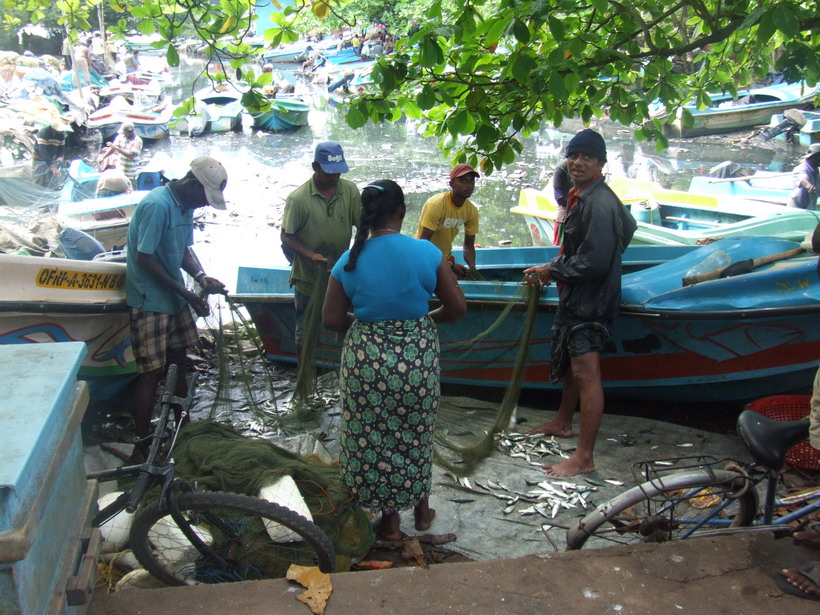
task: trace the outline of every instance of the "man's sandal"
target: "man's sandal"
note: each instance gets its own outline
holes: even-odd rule
[[[778,585],[783,592],[802,598],[812,600],[820,600],[820,594],[811,594],[791,584],[788,579],[779,572],[776,576],[776,580]],[[813,583],[816,588],[820,591],[820,579],[811,573],[813,569],[820,568],[820,561],[814,561],[806,564],[797,570],[798,573]]]

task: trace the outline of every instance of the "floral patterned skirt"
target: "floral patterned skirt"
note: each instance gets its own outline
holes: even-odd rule
[[[412,507],[429,494],[432,478],[432,444],[440,393],[439,370],[439,344],[437,327],[428,316],[420,319],[370,322],[355,321],[346,335],[342,352],[340,374],[341,408],[341,448],[340,459],[342,482],[349,488],[360,505],[384,513],[391,513]]]

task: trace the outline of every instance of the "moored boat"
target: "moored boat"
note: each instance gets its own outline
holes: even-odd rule
[[[87,127],[100,130],[104,142],[113,139],[124,121],[131,121],[134,125],[135,133],[144,140],[156,141],[164,139],[169,133],[169,123],[173,116],[173,106],[168,99],[148,106],[134,105],[128,102],[124,96],[115,96],[111,104],[97,110],[89,116]]]
[[[201,134],[216,133],[241,130],[244,109],[241,99],[248,86],[224,83],[205,87],[196,92],[193,97],[195,101],[193,113],[179,118],[172,123],[172,130],[177,134],[186,134],[197,136]]]
[[[800,242],[818,223],[814,213],[759,201],[665,189],[653,183],[626,179],[615,179],[608,183],[629,209],[638,225],[631,244],[666,245],[693,245],[717,238],[757,235],[773,236]],[[510,210],[523,216],[529,229],[534,245],[551,245],[553,237],[557,206],[550,190],[538,190],[526,188],[520,192],[518,205]]]
[[[269,110],[258,113],[252,113],[255,127],[268,131],[281,131],[295,129],[307,124],[311,105],[303,98],[296,96],[283,95],[270,99],[271,106]]]
[[[79,377],[91,382],[93,398],[109,398],[136,375],[136,365],[131,348],[128,310],[125,299],[125,264],[121,262],[87,261],[2,254],[0,260],[3,271],[3,299],[0,303],[0,344],[46,343],[80,341],[87,345],[88,351],[80,368]]]
[[[657,250],[678,250],[679,257],[623,276],[623,309],[601,358],[603,380],[607,393],[666,400],[740,400],[810,387],[820,351],[820,284],[816,272],[817,255],[781,260],[746,274],[682,287],[682,278],[717,252],[723,252],[732,263],[782,253],[799,246],[794,242],[765,236],[723,240],[697,248],[629,247],[624,255],[625,267],[640,261],[657,261],[646,256]],[[491,281],[460,281],[468,303],[467,314],[457,323],[440,325],[442,382],[500,387],[509,385],[524,326],[524,307],[520,282],[523,266],[546,262],[558,248],[478,249],[478,271],[497,274]],[[289,268],[256,269],[240,267],[235,300],[246,306],[257,325],[268,359],[295,363],[293,290],[288,285]],[[557,306],[557,290],[550,285],[540,297],[529,361],[521,382],[525,388],[560,389],[548,380],[553,317]],[[316,352],[317,362],[326,366],[338,366],[340,344],[336,334],[322,330]],[[488,257],[488,250],[506,253],[506,261]],[[509,303],[515,305],[506,319],[496,322]]]
[[[664,130],[671,137],[689,137],[733,131],[768,124],[774,114],[781,114],[788,109],[810,107],[819,89],[810,87],[804,82],[799,83],[786,83],[738,91],[736,98],[729,92],[708,94],[712,104],[705,108],[699,108],[695,102],[689,103],[678,109],[674,117],[670,119],[663,105],[657,107],[653,112],[653,116],[666,120]],[[684,109],[690,113],[692,118],[692,124],[688,126],[684,120]]]
[[[784,205],[788,203],[793,188],[792,183],[792,173],[760,171],[751,175],[739,177],[719,178],[704,176],[695,176],[690,180],[689,191],[694,193],[718,195],[723,195]]]

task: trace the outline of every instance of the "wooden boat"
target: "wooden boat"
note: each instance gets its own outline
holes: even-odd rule
[[[608,394],[663,400],[738,400],[811,387],[820,351],[820,287],[816,271],[817,255],[773,263],[747,274],[682,287],[681,279],[719,250],[734,262],[784,252],[798,244],[777,238],[753,237],[723,240],[699,248],[629,247],[624,256],[624,263],[655,262],[648,255],[676,249],[679,257],[623,276],[623,307],[602,357],[603,381]],[[522,267],[544,262],[557,253],[557,248],[491,248],[477,250],[477,268],[498,277],[488,281],[460,283],[469,303],[466,315],[457,323],[440,325],[442,382],[503,388],[509,384],[525,323],[521,278]],[[240,267],[235,300],[245,305],[256,324],[269,360],[295,363],[293,290],[288,285],[289,268],[256,269]],[[529,362],[522,379],[524,388],[557,389],[548,379],[553,318],[557,305],[557,289],[550,285],[539,300]],[[318,364],[331,367],[338,366],[340,343],[336,334],[322,329],[316,352]],[[515,304],[508,317],[496,322],[509,303]]]
[[[708,94],[712,104],[701,110],[694,101],[678,109],[671,119],[662,105],[657,106],[652,112],[652,116],[666,120],[664,129],[668,136],[677,137],[690,137],[739,130],[769,123],[773,115],[791,108],[809,108],[820,89],[810,87],[804,82],[788,84],[778,84],[766,87],[738,91],[736,98],[729,92]],[[683,116],[683,108],[691,114],[693,122],[691,126],[684,125]]]
[[[243,94],[247,87],[242,85],[217,84],[200,89],[194,95],[194,113],[177,119],[172,124],[172,129],[175,134],[187,134],[193,136],[203,134],[233,131],[241,129],[244,110],[241,100]]]
[[[665,189],[654,183],[627,179],[614,179],[608,183],[630,210],[638,225],[631,244],[666,245],[692,245],[714,238],[765,235],[800,241],[818,224],[814,213],[759,201]],[[550,190],[523,189],[520,193],[519,204],[510,211],[523,215],[529,228],[534,245],[551,245],[557,208]]]
[[[723,195],[784,205],[788,203],[793,188],[792,172],[783,173],[779,172],[758,171],[752,175],[741,177],[719,178],[704,176],[695,176],[690,180],[689,191],[694,193],[707,194],[718,196]]]
[[[282,95],[270,99],[271,107],[268,111],[252,114],[255,127],[259,129],[274,132],[295,129],[307,124],[311,105],[304,98],[297,96]]]
[[[3,271],[3,299],[0,303],[0,344],[14,344],[81,341],[87,345],[88,351],[80,369],[80,377],[92,382],[92,396],[103,399],[109,397],[136,375],[136,365],[131,348],[128,309],[125,300],[125,262],[86,261],[2,254],[0,260]]]
[[[161,140],[169,135],[169,123],[173,116],[173,106],[168,99],[155,103],[149,102],[145,105],[129,103],[125,96],[115,96],[110,104],[97,110],[89,116],[87,127],[100,130],[104,142],[113,140],[123,122],[127,120],[133,122],[136,134],[144,140],[155,141]]]
[[[777,139],[807,147],[814,143],[820,142],[820,111],[798,111],[797,114],[791,112],[791,116],[801,118],[798,122],[789,121],[786,127],[774,137]],[[782,114],[774,114],[771,119],[769,128],[773,129],[781,125],[788,118]]]

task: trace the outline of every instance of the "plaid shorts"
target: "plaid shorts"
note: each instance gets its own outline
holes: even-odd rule
[[[132,348],[136,361],[139,373],[145,373],[165,367],[166,362],[166,353],[168,349],[175,350],[185,350],[198,344],[198,336],[196,326],[190,309],[186,307],[179,313],[175,315],[153,312],[135,308],[130,308],[130,327]]]

